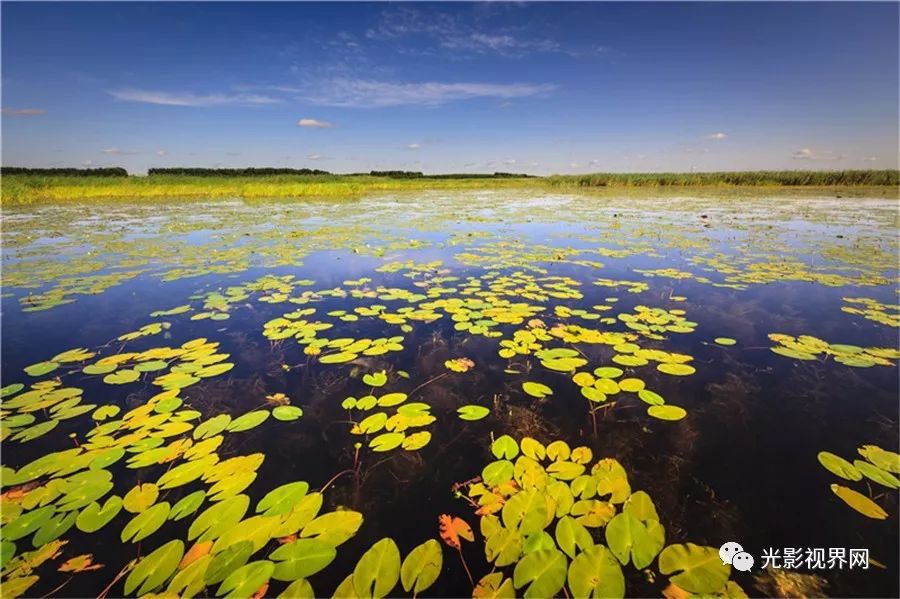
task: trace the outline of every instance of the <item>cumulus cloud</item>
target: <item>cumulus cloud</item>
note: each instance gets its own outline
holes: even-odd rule
[[[516,83],[436,82],[402,83],[357,79],[336,79],[321,85],[315,92],[305,96],[306,101],[321,105],[347,107],[385,107],[415,105],[434,106],[456,101],[480,98],[496,98],[505,99],[544,95],[556,90],[556,86],[551,84]]]
[[[195,107],[207,107],[229,105],[258,105],[273,104],[281,102],[279,98],[253,93],[219,93],[199,94],[191,92],[171,92],[136,89],[111,90],[108,93],[118,100],[161,105]]]
[[[847,155],[843,154],[839,154],[829,150],[822,151],[818,151],[811,148],[801,148],[801,149],[793,153],[792,158],[796,160],[827,161],[834,161],[843,159]]]
[[[166,150],[158,150],[156,153],[156,155],[161,157],[164,156],[168,155],[168,151]]]
[[[422,148],[421,144],[417,143],[411,143],[406,145],[406,148],[412,150],[416,150]]]
[[[332,128],[333,124],[329,122],[316,119],[312,118],[302,118],[297,122],[297,126],[308,128]]]
[[[722,132],[716,132],[705,136],[706,139],[713,140],[723,140],[727,138],[728,136],[726,133]]]
[[[46,114],[46,110],[38,108],[22,108],[18,109],[14,108],[2,108],[2,114],[8,116],[21,116],[23,117],[38,116]]]

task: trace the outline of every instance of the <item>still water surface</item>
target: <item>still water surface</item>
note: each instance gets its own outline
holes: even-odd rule
[[[475,582],[493,570],[484,549],[492,523],[476,514],[479,476],[496,459],[491,438],[533,439],[591,448],[585,476],[600,458],[614,458],[625,470],[631,491],[643,490],[652,498],[667,546],[687,543],[715,547],[736,540],[757,560],[753,572],[728,571],[731,584],[716,591],[760,595],[782,592],[790,582],[833,596],[898,596],[898,493],[890,480],[842,478],[819,463],[820,451],[863,462],[859,447],[898,450],[897,283],[896,200],[774,197],[619,198],[511,192],[371,196],[360,200],[65,205],[3,211],[2,330],[4,530],[44,505],[52,506],[36,532],[18,530],[3,544],[4,581],[28,596],[89,596],[126,594],[123,566],[178,538],[190,549],[189,527],[215,501],[247,494],[252,517],[259,500],[277,486],[301,480],[322,493],[321,513],[352,509],[363,517],[346,540],[318,536],[337,550],[334,559],[307,578],[317,596],[331,596],[375,541],[390,536],[404,559],[415,546],[438,537],[438,515],[459,516],[473,526],[476,539],[461,546]],[[793,580],[760,569],[763,550],[791,548],[869,548],[869,570],[795,568]],[[138,543],[120,537],[136,514],[200,490],[207,495],[194,512],[152,524]],[[88,534],[72,515],[146,483],[159,486],[159,494],[127,505],[99,530]],[[444,544],[440,576],[421,596],[471,596],[472,586],[456,551]],[[248,430],[222,431],[221,445],[190,454],[202,439],[197,427],[218,415],[238,416],[262,410],[272,415]],[[659,596],[672,578],[655,557],[648,567],[622,566],[627,596]],[[281,529],[251,541],[254,551],[229,564],[229,573],[252,561],[265,575],[274,549],[315,531]],[[560,556],[554,520],[566,514],[557,501],[540,513],[547,539],[537,533],[502,571],[508,578],[530,549]],[[612,508],[600,522],[581,519],[595,543],[607,543],[605,525],[624,503],[592,491],[583,497]],[[207,455],[203,477],[170,486],[159,483],[166,471]],[[831,490],[836,484],[873,500],[881,513],[860,513]],[[73,573],[57,571],[67,559],[87,553],[102,569]],[[415,401],[399,427],[364,419],[383,411],[390,418]],[[479,420],[460,419],[461,406],[482,406],[489,411]],[[228,470],[217,480],[214,463],[258,454]],[[163,447],[172,451],[135,468],[130,460]],[[494,490],[502,503],[525,486],[517,470],[512,489]],[[344,400],[405,393],[362,408]],[[257,520],[232,535],[242,541],[266,523]],[[278,595],[294,579],[269,581],[267,595]],[[200,584],[199,595],[217,595],[220,580]],[[180,568],[143,591],[164,591]],[[602,366],[620,369],[612,379],[593,372]],[[25,468],[48,454],[57,465]],[[875,468],[890,477],[891,455]],[[385,371],[381,386],[361,377]],[[684,410],[651,410],[661,402]]]

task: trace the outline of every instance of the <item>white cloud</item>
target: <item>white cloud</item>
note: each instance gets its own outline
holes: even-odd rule
[[[503,164],[510,165],[514,165],[518,162],[517,161],[516,159],[507,159],[503,161]]]
[[[581,47],[568,46],[541,36],[541,29],[539,25],[524,29],[520,28],[515,30],[501,26],[488,29],[483,10],[480,15],[473,11],[470,15],[463,12],[453,14],[437,10],[413,8],[409,6],[396,6],[383,11],[377,24],[366,31],[365,38],[379,42],[392,42],[401,38],[418,37],[416,44],[398,44],[395,49],[400,53],[435,54],[437,49],[451,50],[455,53],[485,54],[492,53],[507,57],[519,58],[536,53],[563,53],[574,57],[600,53],[605,49],[599,46]]]
[[[108,155],[134,155],[138,152],[124,150],[117,147],[110,147],[105,149],[101,150],[101,153]]]
[[[728,136],[726,133],[722,132],[716,132],[705,136],[706,139],[713,140],[723,140],[727,138]]]
[[[161,157],[164,156],[168,155],[168,151],[166,150],[158,150],[156,153],[156,155]]]
[[[795,160],[809,160],[832,161],[841,160],[847,156],[844,154],[838,154],[829,150],[819,151],[809,148],[803,148],[793,153],[792,158]]]
[[[316,92],[304,98],[310,102],[321,105],[348,107],[386,107],[412,105],[434,106],[449,102],[479,98],[497,98],[504,99],[544,95],[556,89],[556,85],[548,84],[514,83],[477,83],[471,82],[449,83],[442,82],[394,83],[381,81],[354,79],[337,79],[318,87]]]
[[[319,154],[312,153],[312,154],[307,155],[307,159],[315,161],[318,160],[323,160],[327,159],[327,157]]]
[[[89,166],[93,165],[93,161],[91,160],[86,160],[82,162],[82,166],[88,167]]]
[[[206,107],[228,105],[262,105],[280,103],[280,99],[264,95],[248,93],[226,94],[221,93],[201,94],[190,92],[170,92],[136,89],[111,90],[107,93],[120,100],[161,105],[199,107]]]
[[[302,118],[297,122],[297,126],[308,128],[332,128],[333,124],[329,122],[316,119],[312,118]]]
[[[22,116],[26,117],[33,116],[38,116],[46,114],[46,110],[37,108],[23,108],[19,109],[9,108],[2,108],[2,115],[13,116]]]
[[[406,148],[412,150],[416,150],[422,148],[421,144],[417,143],[411,143],[406,145]]]
[[[862,158],[862,160],[865,162],[874,162],[878,160],[879,159],[875,156],[867,156]]]

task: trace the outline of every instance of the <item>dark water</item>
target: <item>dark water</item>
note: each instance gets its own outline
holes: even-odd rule
[[[178,395],[205,419],[222,412],[237,415],[265,405],[265,395],[283,393],[304,412],[296,422],[269,420],[251,431],[226,435],[220,458],[262,452],[265,460],[247,491],[252,504],[278,485],[303,479],[315,490],[354,464],[354,443],[361,442],[358,473],[339,476],[325,492],[324,512],[343,506],[363,513],[364,524],[328,567],[309,578],[317,595],[329,596],[374,541],[394,537],[403,556],[422,541],[437,537],[439,514],[460,515],[476,529],[475,543],[464,543],[464,553],[475,580],[490,572],[473,509],[451,491],[454,483],[471,480],[491,461],[490,439],[505,434],[591,447],[595,458],[614,457],[625,467],[633,490],[644,489],[654,499],[669,544],[689,542],[716,547],[735,539],[758,560],[753,572],[730,575],[750,596],[772,594],[771,577],[758,568],[766,548],[867,548],[874,563],[868,570],[795,570],[823,578],[828,596],[898,596],[898,492],[873,482],[841,480],[818,463],[816,454],[826,450],[853,461],[862,444],[898,451],[898,360],[865,368],[848,367],[827,356],[805,362],[773,353],[769,334],[810,335],[834,344],[897,349],[897,327],[842,311],[843,298],[872,298],[897,315],[897,205],[895,201],[767,198],[590,198],[486,193],[374,198],[348,202],[174,204],[151,208],[124,204],[56,207],[3,212],[2,385],[53,379],[84,390],[84,403],[134,408],[159,392],[151,373],[132,383],[114,386],[79,371],[86,363],[122,351],[137,352],[203,337],[220,343],[234,369],[185,388]],[[637,305],[679,310],[696,326],[692,332],[662,332],[660,339],[640,338],[641,347],[693,356],[691,376],[666,376],[651,365],[622,369],[688,413],[678,422],[653,419],[637,395],[622,392],[593,418],[570,374],[546,369],[531,355],[512,360],[529,373],[507,374],[508,361],[497,356],[498,343],[526,324],[498,324],[498,339],[458,331],[445,311],[435,322],[410,321],[409,333],[374,317],[347,322],[326,313],[381,303],[393,312],[410,304],[407,300],[321,296],[304,305],[261,302],[262,291],[227,306],[228,320],[190,320],[202,307],[204,295],[271,276],[288,276],[291,298],[308,291],[398,288],[445,298],[463,297],[468,276],[486,288],[499,276],[518,280],[498,296],[547,309],[536,316],[549,328],[559,323],[627,333],[622,323],[557,316],[553,309],[611,306],[602,316],[632,313]],[[167,524],[139,543],[121,543],[119,533],[132,516],[123,510],[98,534],[69,529],[61,556],[42,565],[27,596],[67,596],[97,596],[129,560],[185,535],[193,517]],[[385,369],[391,377],[381,392],[404,392],[432,407],[431,442],[418,451],[371,452],[365,436],[352,435],[341,401],[369,390],[358,377]],[[317,310],[309,319],[333,323],[320,337],[361,339],[403,335],[403,350],[341,364],[318,364],[293,338],[273,342],[263,335],[265,322],[308,306]],[[37,440],[21,443],[4,430],[2,465],[14,470],[43,455],[75,446],[95,424],[87,414],[66,420]],[[444,571],[424,596],[471,596],[472,588],[455,551],[444,546]],[[46,376],[28,377],[22,368],[80,346],[100,353],[91,361],[66,365]],[[130,470],[123,459],[112,467],[115,495],[124,496],[135,484],[155,481],[169,465]],[[882,521],[859,514],[828,490],[836,482],[872,497],[889,515]],[[626,589],[629,596],[659,596],[668,579],[626,567]],[[548,286],[567,276],[582,298],[525,299],[529,281]],[[582,371],[610,365],[616,352],[607,344],[573,343],[589,361]],[[72,576],[55,571],[64,560],[87,552],[105,568]],[[115,337],[155,321],[171,322],[170,329],[123,344]],[[466,403],[487,406],[492,413],[476,423],[458,419],[456,409]],[[539,400],[522,392],[522,381],[545,382],[554,394]],[[463,356],[475,361],[472,371],[448,374],[444,361]],[[593,283],[599,279],[646,283],[639,293]],[[205,485],[197,482],[162,493],[170,503]],[[154,318],[149,313],[191,303],[191,312]],[[384,264],[408,261],[425,266],[378,272]],[[29,537],[17,540],[17,554],[33,549]],[[87,281],[71,278],[119,273],[128,275]],[[715,344],[717,336],[736,339],[731,348]],[[268,594],[279,593],[287,583],[272,581]],[[265,559],[272,542],[251,559]],[[121,579],[108,593],[123,595]],[[656,269],[678,269],[680,279]]]

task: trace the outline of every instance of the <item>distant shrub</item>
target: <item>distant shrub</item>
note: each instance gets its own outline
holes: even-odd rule
[[[173,175],[190,176],[229,177],[264,176],[281,175],[331,175],[328,171],[304,168],[272,168],[268,167],[254,168],[152,168],[148,170],[148,176],[169,176]]]
[[[369,174],[376,177],[386,177],[398,179],[417,178],[423,178],[423,172],[411,171],[402,171],[398,170],[394,171],[376,171],[372,170]]]
[[[126,169],[119,167],[97,168],[38,168],[16,167],[5,167],[0,167],[0,175],[26,175],[49,176],[82,176],[105,177],[127,177],[128,173]]]

